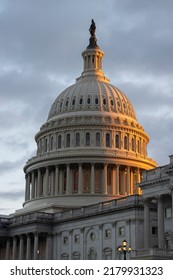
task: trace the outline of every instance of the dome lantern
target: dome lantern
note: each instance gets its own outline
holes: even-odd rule
[[[84,70],[81,75],[81,77],[77,78],[76,81],[82,81],[80,80],[86,77],[89,78],[92,76],[92,80],[94,76],[98,80],[106,81],[104,82],[109,82],[110,80],[106,77],[105,76],[103,71],[102,70],[102,58],[104,57],[104,53],[99,47],[97,44],[97,39],[95,34],[96,26],[94,20],[92,19],[91,25],[89,30],[91,36],[89,40],[89,44],[85,51],[82,52],[82,55],[84,63]]]

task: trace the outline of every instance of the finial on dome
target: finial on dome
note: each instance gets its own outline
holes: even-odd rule
[[[94,20],[92,18],[91,24],[89,29],[90,33],[91,36],[89,40],[89,44],[87,48],[87,49],[94,48],[99,48],[97,44],[97,41],[95,33],[96,29],[96,25]]]

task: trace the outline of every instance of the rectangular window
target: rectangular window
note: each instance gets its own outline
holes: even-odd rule
[[[119,236],[124,236],[125,234],[125,228],[124,227],[120,227],[119,230]]]
[[[165,209],[165,218],[171,218],[172,216],[172,208],[170,207],[166,208]]]
[[[75,243],[79,243],[80,239],[80,237],[77,233],[74,237],[74,241]]]
[[[158,233],[158,227],[152,227],[152,235],[157,235]]]
[[[105,238],[107,239],[111,238],[111,231],[112,230],[108,229],[106,230],[105,231]]]
[[[63,239],[63,244],[66,245],[68,244],[68,237],[66,235]]]

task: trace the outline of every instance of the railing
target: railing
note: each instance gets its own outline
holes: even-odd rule
[[[159,255],[163,256],[168,255],[173,255],[173,250],[165,249],[154,248],[150,248],[148,249],[144,249],[136,251],[136,256],[140,256],[151,255]]]
[[[114,209],[116,210],[117,208],[127,206],[131,206],[142,203],[142,199],[135,195],[131,196],[109,201],[102,202],[92,205],[82,207],[78,209],[69,210],[53,214],[47,213],[38,212],[25,215],[10,217],[5,217],[0,218],[0,225],[17,224],[22,224],[38,221],[45,223],[49,223],[55,221],[59,221],[62,219],[67,219],[76,218],[80,216],[91,215],[101,212]]]
[[[65,157],[76,156],[76,151],[78,156],[83,156],[88,155],[92,157],[93,156],[102,156],[102,157],[106,156],[132,159],[141,161],[152,164],[153,165],[157,165],[157,163],[152,159],[143,155],[139,154],[129,151],[125,151],[117,149],[113,149],[115,150],[109,148],[105,149],[99,148],[100,149],[90,147],[87,150],[87,147],[83,148],[75,148],[75,147],[72,149],[64,149],[56,151],[52,151],[44,154],[38,155],[33,157],[27,161],[26,165],[31,163],[39,161],[39,160],[50,159],[58,157]]]

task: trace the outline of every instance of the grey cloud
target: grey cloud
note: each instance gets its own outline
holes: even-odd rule
[[[0,192],[0,198],[3,199],[14,200],[19,199],[24,197],[24,192],[22,191],[16,191],[14,192]]]

